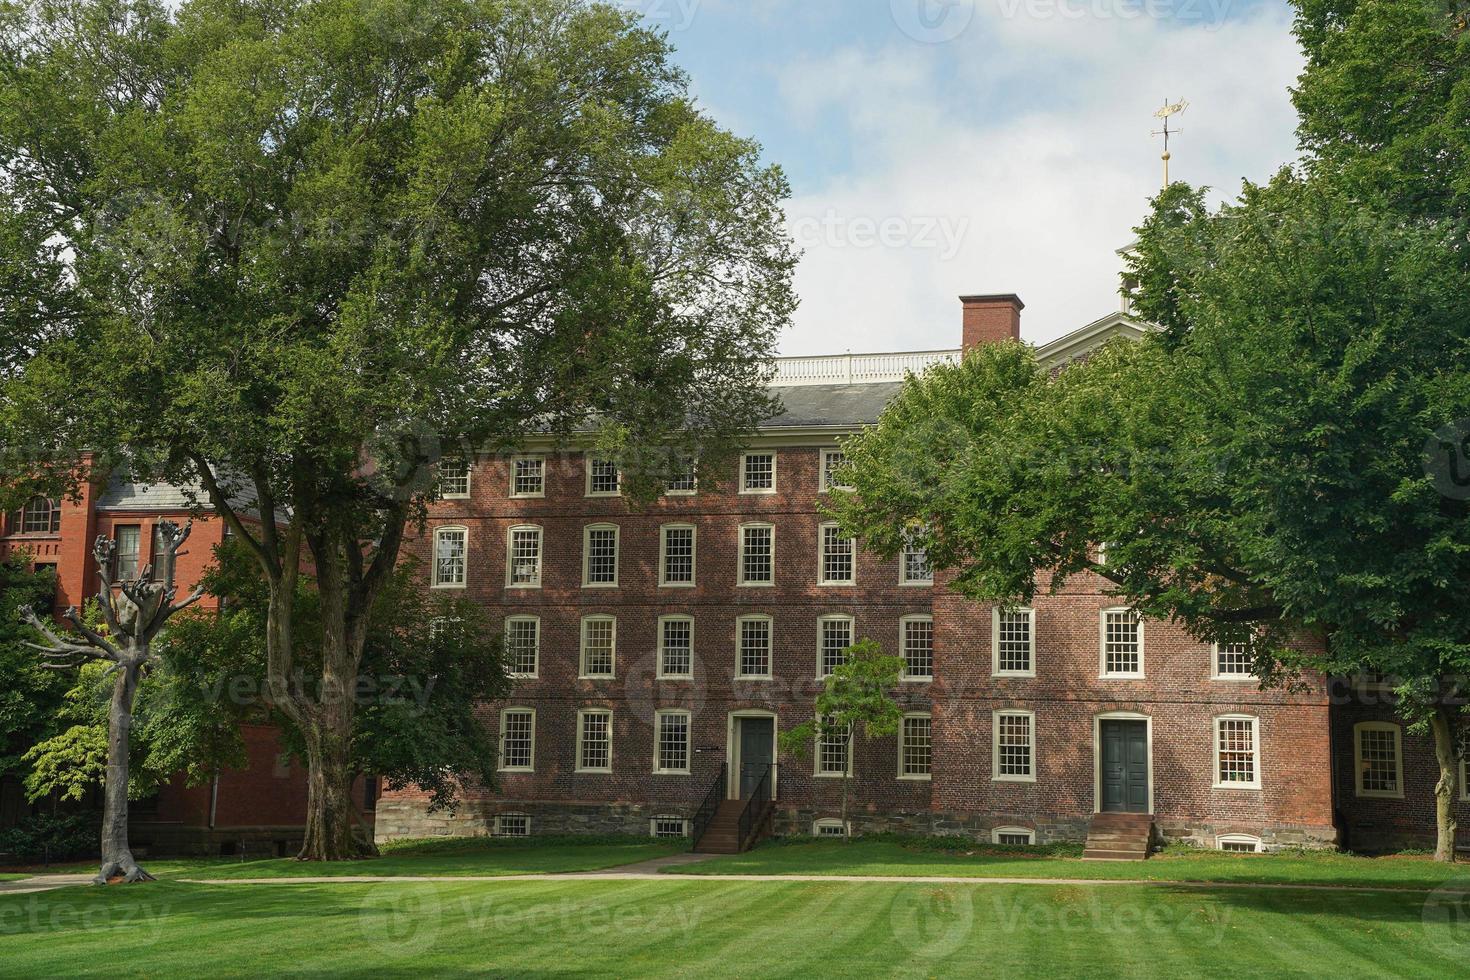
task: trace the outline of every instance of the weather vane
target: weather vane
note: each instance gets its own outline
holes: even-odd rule
[[[1169,138],[1173,133],[1183,132],[1178,129],[1170,129],[1169,122],[1171,117],[1185,110],[1189,103],[1183,99],[1171,104],[1166,99],[1164,105],[1154,113],[1155,117],[1163,120],[1163,128],[1158,131],[1153,131],[1151,135],[1164,137],[1164,150],[1162,154],[1163,168],[1163,185],[1166,189],[1169,184],[1169,163],[1171,156],[1169,150]]]

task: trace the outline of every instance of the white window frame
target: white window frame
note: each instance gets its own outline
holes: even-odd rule
[[[750,451],[741,454],[740,459],[739,494],[767,495],[776,494],[778,485],[778,453],[774,450],[767,451]],[[767,488],[750,488],[747,483],[747,460],[754,456],[769,456],[771,460],[771,486]]]
[[[536,708],[517,705],[509,705],[500,710],[498,722],[499,740],[497,747],[497,771],[509,773],[531,773],[535,771],[536,746],[537,737]],[[504,745],[509,715],[530,715],[530,731],[529,766],[508,766],[504,764]]]
[[[1036,652],[1037,648],[1036,635],[1037,617],[1034,607],[1018,607],[1003,609],[998,605],[992,608],[992,677],[1036,678]],[[1029,668],[1024,670],[1002,669],[1000,655],[1002,613],[1015,614],[1025,614],[1028,621],[1028,658]]]
[[[737,617],[735,629],[735,680],[772,680],[774,676],[773,672],[774,656],[774,620],[770,614],[746,614]],[[766,672],[759,674],[743,673],[743,648],[742,644],[743,624],[757,621],[765,623],[767,628]]]
[[[434,528],[431,540],[431,589],[466,589],[468,584],[469,550],[470,535],[468,528],[463,525],[443,525]],[[440,538],[447,533],[457,533],[463,537],[463,575],[459,581],[445,582],[440,580],[439,551]]]
[[[695,496],[698,492],[698,485],[697,466],[691,464],[689,475],[693,478],[693,487],[686,489],[671,489],[668,485],[670,481],[666,480],[662,491],[662,496]]]
[[[508,676],[523,679],[536,679],[539,675],[539,659],[541,644],[541,620],[539,616],[522,614],[507,616],[504,625],[506,648],[508,652],[511,648],[509,640],[512,624],[529,622],[535,624],[536,633],[535,662],[533,670],[527,674],[513,670],[514,664],[507,664]]]
[[[509,491],[508,496],[512,499],[521,499],[544,498],[546,494],[546,457],[541,454],[519,454],[511,457],[509,467]],[[517,480],[517,467],[520,462],[536,461],[540,463],[540,490],[536,492],[518,492],[516,488]]]
[[[545,532],[541,526],[532,524],[515,524],[506,529],[506,557],[505,588],[510,589],[541,589],[543,580],[545,564]],[[536,576],[533,582],[514,582],[514,566],[515,562],[514,543],[516,533],[522,531],[535,531],[537,543]]]
[[[1261,757],[1261,728],[1259,716],[1242,713],[1229,713],[1216,716],[1212,719],[1211,729],[1213,741],[1213,789],[1222,790],[1258,790],[1262,788]],[[1221,762],[1221,733],[1222,723],[1229,721],[1247,721],[1251,723],[1252,746],[1251,750],[1253,779],[1248,782],[1235,781],[1229,782],[1222,781]]]
[[[1038,759],[1038,732],[1035,712],[1027,709],[1002,708],[992,711],[992,782],[1018,782],[1033,783],[1037,781]],[[1000,721],[1003,716],[1024,716],[1029,718],[1029,773],[1024,775],[1016,774],[1001,774],[1000,769],[1001,746],[1000,741]]]
[[[698,529],[696,525],[688,523],[668,523],[660,526],[659,539],[659,588],[695,588],[697,581],[698,539]],[[688,530],[690,534],[690,580],[686,582],[675,582],[667,580],[668,534],[674,530]]]
[[[656,679],[692,680],[695,660],[695,621],[693,615],[683,614],[660,615],[657,620],[656,655]],[[683,622],[689,625],[689,670],[684,673],[671,673],[665,671],[665,624],[671,622]]]
[[[1402,747],[1402,727],[1397,723],[1381,721],[1366,721],[1356,723],[1353,727],[1354,783],[1355,795],[1361,798],[1403,799],[1404,795],[1404,759]],[[1392,731],[1395,760],[1396,789],[1392,791],[1384,790],[1368,790],[1364,788],[1363,778],[1364,774],[1361,735],[1362,731]]]
[[[934,583],[934,568],[927,555],[927,549],[918,547],[911,542],[905,541],[899,551],[899,585],[907,587],[932,587]],[[911,578],[908,573],[908,561],[907,556],[910,551],[919,551],[925,553],[925,559],[929,569],[929,576],[925,578]]]
[[[610,523],[600,522],[583,526],[582,568],[582,588],[619,588],[621,551],[620,526]],[[590,545],[593,532],[611,531],[613,535],[613,578],[611,582],[590,582]]]
[[[653,730],[653,774],[658,775],[689,775],[691,771],[693,748],[693,738],[692,713],[685,709],[660,709],[655,712]],[[660,767],[661,759],[661,742],[663,719],[669,716],[684,716],[686,724],[685,766],[681,769],[665,769]]]
[[[1032,828],[1013,826],[1004,826],[991,829],[991,842],[998,845],[1003,844],[1000,838],[1004,835],[1015,835],[1027,837],[1026,845],[1007,844],[1003,846],[1034,846],[1036,842],[1036,831]]]
[[[658,839],[675,839],[670,835],[659,835],[658,830],[658,823],[679,823],[683,829],[679,836],[687,838],[690,834],[690,821],[682,816],[672,815],[658,815],[649,818],[650,832],[650,837]]]
[[[932,781],[933,765],[933,725],[932,712],[926,711],[914,711],[904,713],[898,732],[898,761],[897,778],[906,781]],[[929,746],[930,750],[930,769],[928,773],[916,774],[905,772],[907,737],[906,722],[912,718],[920,718],[927,719],[930,724]]]
[[[1143,619],[1133,610],[1127,607],[1110,607],[1099,610],[1098,631],[1099,679],[1144,679],[1146,674],[1145,648],[1145,625]],[[1137,646],[1138,668],[1136,672],[1108,672],[1107,667],[1107,631],[1108,615],[1119,613],[1129,613],[1135,617],[1137,628]]]
[[[1221,643],[1212,643],[1210,649],[1211,662],[1210,667],[1210,676],[1212,680],[1238,683],[1253,681],[1257,679],[1254,674],[1248,671],[1244,673],[1223,673],[1219,670],[1220,665]]]
[[[814,736],[813,767],[813,776],[818,779],[845,778],[852,778],[854,774],[855,739],[850,731],[848,732],[845,756],[845,772],[823,770],[822,749],[823,736],[819,717],[817,724],[817,730]]]
[[[821,452],[819,488],[821,493],[842,492],[851,492],[856,488],[851,485],[841,485],[833,483],[831,475],[833,469],[838,468],[833,466],[831,460],[833,456],[839,456],[846,460],[846,453],[841,448],[823,448]]]
[[[858,550],[856,537],[842,537],[840,525],[836,522],[829,522],[818,524],[817,535],[817,585],[822,586],[854,586],[856,582],[856,570]],[[826,561],[828,553],[828,531],[836,532],[837,540],[850,542],[850,577],[845,579],[830,579],[826,577]]]
[[[743,522],[738,528],[737,567],[737,586],[748,588],[774,588],[776,576],[776,527],[771,522]],[[764,528],[770,530],[770,557],[771,579],[763,581],[750,581],[745,579],[746,561],[746,529]]]
[[[845,621],[848,625],[849,647],[857,642],[856,635],[855,617],[850,614],[825,614],[818,617],[816,635],[816,680],[823,680],[832,673],[825,669],[824,658],[824,624],[828,622]]]
[[[527,838],[531,837],[531,816],[525,813],[517,812],[509,812],[495,815],[493,832],[495,837],[504,837]],[[505,831],[503,825],[503,820],[508,817],[524,820],[525,834],[512,834]]]
[[[1254,835],[1239,833],[1215,835],[1215,849],[1222,851],[1227,851],[1226,844],[1247,844],[1253,847],[1252,853],[1263,853],[1265,849],[1262,839]]]
[[[574,772],[580,774],[610,774],[613,770],[614,739],[613,734],[613,711],[607,708],[591,707],[577,710],[575,750],[576,754]],[[592,715],[604,716],[607,720],[607,765],[603,767],[583,767],[583,750],[586,734],[585,718]]]
[[[902,615],[899,619],[898,649],[900,658],[905,662],[900,677],[900,682],[917,683],[925,683],[932,682],[934,678],[934,657],[935,653],[934,618],[931,613]],[[910,674],[908,664],[908,625],[916,622],[927,622],[930,626],[930,645],[929,654],[930,668],[928,674]]]
[[[811,826],[811,835],[818,838],[829,837],[851,837],[851,822],[844,823],[840,818],[829,818],[815,819]],[[840,830],[840,834],[829,834],[821,832],[825,828],[834,828]]]
[[[471,461],[467,457],[451,456],[441,458],[436,467],[436,475],[441,485],[441,490],[439,494],[439,500],[464,500],[470,498],[473,480],[472,473],[473,467]],[[465,491],[457,493],[448,493],[442,492],[443,466],[446,461],[458,461],[463,463],[465,468],[464,479]]]
[[[584,466],[585,472],[584,496],[591,498],[613,498],[622,496],[622,476],[621,469],[616,467],[616,461],[593,455],[587,453]],[[601,490],[593,491],[593,470],[594,462],[614,464],[617,478],[617,488],[612,491]]]
[[[589,614],[582,616],[579,625],[579,679],[588,680],[604,680],[616,678],[618,627],[617,617],[610,614]],[[611,671],[606,674],[588,674],[587,669],[587,653],[588,625],[593,622],[607,622],[611,624]]]

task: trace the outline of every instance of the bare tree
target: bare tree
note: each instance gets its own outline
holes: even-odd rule
[[[101,839],[102,864],[93,884],[105,884],[119,875],[125,882],[149,881],[154,879],[134,861],[128,841],[128,796],[130,736],[134,703],[140,681],[158,660],[151,650],[153,641],[173,615],[198,601],[204,594],[200,588],[176,603],[175,567],[179,550],[189,536],[192,522],[180,526],[166,519],[157,523],[155,563],[145,566],[135,579],[114,584],[111,580],[115,543],[104,535],[97,538],[93,554],[99,566],[100,587],[96,598],[106,631],[90,628],[74,605],[68,608],[63,617],[81,638],[80,642],[54,631],[28,607],[20,611],[21,618],[39,632],[46,642],[26,644],[42,653],[47,669],[70,669],[92,660],[111,661],[107,674],[116,674],[108,716],[108,746]]]

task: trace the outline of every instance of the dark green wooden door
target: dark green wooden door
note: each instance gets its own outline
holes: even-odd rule
[[[747,799],[772,761],[774,737],[774,720],[769,718],[747,718],[739,718],[740,742],[740,766],[739,799]]]
[[[1101,751],[1100,756],[1101,811],[1106,812],[1128,812],[1145,813],[1149,811],[1148,769],[1149,765],[1146,722],[1139,720],[1103,720],[1100,724]]]

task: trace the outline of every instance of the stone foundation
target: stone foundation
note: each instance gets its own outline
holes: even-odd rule
[[[655,817],[691,818],[692,814],[687,808],[633,804],[575,804],[507,800],[463,801],[452,814],[445,809],[431,814],[424,802],[401,799],[381,799],[378,804],[375,824],[377,841],[455,836],[487,836],[495,833],[495,817],[499,814],[524,814],[529,816],[531,835],[586,834],[619,834],[647,836],[651,834],[650,820]]]

